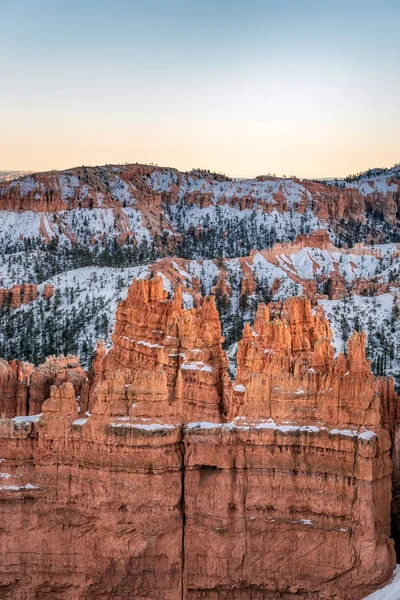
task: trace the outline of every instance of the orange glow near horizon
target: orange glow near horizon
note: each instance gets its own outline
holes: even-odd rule
[[[199,167],[237,177],[252,177],[263,174],[272,174],[310,178],[341,177],[375,167],[390,167],[400,160],[398,142],[400,131],[372,136],[359,132],[358,136],[337,130],[325,131],[324,139],[320,139],[316,132],[287,132],[284,127],[281,134],[278,126],[264,128],[265,142],[261,131],[238,131],[234,129],[204,125],[203,131],[190,132],[183,130],[177,133],[180,124],[171,125],[152,131],[146,127],[140,132],[136,127],[129,131],[89,131],[85,126],[55,131],[50,127],[46,130],[42,122],[40,127],[32,127],[30,133],[13,130],[6,141],[3,127],[3,142],[0,148],[0,170],[27,170],[34,171],[59,170],[81,165],[93,165],[136,162],[176,168],[184,171]]]
[[[313,178],[347,176],[374,167],[389,167],[400,161],[400,121],[398,105],[400,94],[400,36],[400,3],[390,0],[378,6],[368,1],[322,3],[315,0],[277,2],[258,0],[243,5],[239,0],[191,3],[182,0],[131,2],[125,0],[54,3],[47,0],[15,0],[2,8],[0,115],[0,170],[48,170],[109,163],[153,163],[185,170],[199,167],[239,177],[272,174]]]

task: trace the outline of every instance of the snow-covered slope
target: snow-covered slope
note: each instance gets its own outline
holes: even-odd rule
[[[396,165],[391,168],[377,168],[368,170],[357,175],[350,176],[344,179],[335,179],[323,180],[328,185],[336,185],[359,190],[364,196],[378,192],[385,194],[388,192],[398,192],[399,188],[398,183],[400,179],[400,165]]]
[[[398,357],[400,346],[400,294],[397,285],[397,274],[400,269],[397,245],[390,244],[374,247],[358,247],[355,251],[335,248],[331,243],[326,249],[304,245],[314,240],[312,235],[301,243],[277,245],[271,249],[253,253],[249,256],[229,259],[186,260],[179,257],[164,259],[134,267],[109,267],[89,266],[63,271],[44,280],[37,286],[38,298],[16,309],[4,306],[0,323],[0,354],[7,357],[14,356],[36,362],[53,353],[77,353],[84,365],[88,367],[97,338],[103,339],[109,346],[117,304],[125,296],[134,277],[162,276],[165,289],[171,293],[178,283],[182,285],[184,304],[188,309],[197,302],[200,294],[215,294],[233,374],[235,367],[235,351],[245,323],[252,322],[259,302],[280,302],[293,295],[303,294],[322,305],[332,325],[336,352],[346,351],[348,339],[353,329],[364,329],[367,334],[367,351],[377,374],[391,373],[399,379],[400,367]],[[0,257],[0,288],[10,288],[14,283],[34,282],[44,254],[20,252],[14,255]],[[342,286],[338,299],[331,299],[327,293],[332,278],[339,278]],[[44,289],[50,285],[54,287],[54,296],[48,300],[43,297]]]
[[[100,253],[117,242],[120,248],[129,240],[139,244],[144,240],[162,256],[167,251],[189,258],[216,258],[220,256],[245,256],[254,248],[265,248],[278,241],[294,240],[299,233],[308,233],[323,226],[328,228],[334,241],[356,242],[376,237],[375,242],[394,240],[398,237],[396,212],[399,204],[400,168],[373,172],[351,181],[316,182],[267,176],[254,179],[233,179],[203,171],[184,173],[172,169],[139,165],[107,165],[100,167],[81,167],[64,171],[33,174],[8,182],[0,182],[0,244],[20,251],[28,243],[37,250],[39,243],[55,242],[64,250],[72,245]],[[372,195],[379,190],[379,203]]]
[[[291,295],[303,294],[322,304],[332,323],[336,350],[345,350],[349,329],[362,327],[367,331],[369,354],[376,371],[398,373],[398,295],[400,276],[397,218],[399,195],[400,167],[384,170],[373,170],[346,180],[321,182],[265,176],[252,179],[234,179],[206,171],[180,172],[174,169],[135,164],[75,168],[60,172],[29,174],[16,180],[0,183],[0,289],[3,305],[0,323],[0,354],[40,362],[48,353],[75,352],[87,366],[97,337],[102,337],[109,343],[117,302],[125,295],[133,277],[161,273],[168,292],[179,282],[183,284],[185,305],[191,306],[199,293],[216,295],[233,370],[235,347],[246,321],[252,321],[257,304],[262,301],[282,301]],[[13,285],[38,284],[38,298],[16,309],[8,306]],[[43,297],[45,285],[54,287],[54,296],[48,300]],[[363,240],[374,242],[370,246],[357,243]],[[356,244],[348,250],[342,243]]]

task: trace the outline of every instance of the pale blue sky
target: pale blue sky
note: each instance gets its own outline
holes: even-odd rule
[[[340,176],[373,166],[388,166],[400,160],[400,120],[398,107],[400,95],[400,2],[298,0],[240,2],[236,1],[102,0],[0,0],[0,105],[2,125],[0,131],[0,168],[45,169],[110,162],[153,162],[185,169],[200,166],[239,176],[270,172],[308,176]]]

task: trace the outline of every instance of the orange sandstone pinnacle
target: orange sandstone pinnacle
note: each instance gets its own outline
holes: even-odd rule
[[[150,280],[134,281],[125,300],[118,306],[112,349],[101,361],[97,355],[94,366],[95,376],[91,390],[90,406],[93,410],[123,416],[153,417],[183,421],[202,419],[220,421],[224,404],[224,396],[228,386],[227,359],[221,345],[223,340],[214,297],[205,298],[199,307],[188,310],[183,310],[181,287],[176,288],[173,300],[167,300],[160,276]],[[118,391],[112,383],[117,376],[120,382]]]

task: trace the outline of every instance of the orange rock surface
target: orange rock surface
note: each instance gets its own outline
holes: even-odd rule
[[[22,304],[27,304],[37,299],[38,295],[37,284],[28,284],[23,285],[19,284],[16,284],[10,288],[6,289],[0,289],[0,307],[4,307],[9,302],[12,309],[20,308]]]
[[[29,392],[29,380],[34,369],[33,365],[15,360],[8,362],[0,358],[0,418],[9,418],[18,415],[26,415],[29,408],[28,400]]]
[[[123,416],[147,416],[178,420],[194,420],[200,418],[220,421],[224,396],[228,382],[226,357],[221,345],[222,339],[219,318],[213,297],[205,298],[200,307],[189,310],[182,309],[181,289],[177,288],[173,300],[167,300],[160,276],[150,280],[135,280],[125,300],[118,306],[115,330],[113,336],[113,349],[100,361],[95,362],[95,377],[91,391],[90,410]]]
[[[214,298],[205,298],[197,308],[183,310],[180,286],[169,299],[160,278],[133,282],[126,299],[119,304],[111,351],[99,343],[90,382],[84,384],[88,413],[79,412],[77,396],[83,388],[78,365],[50,364],[35,376],[42,382],[42,371],[53,373],[56,386],[49,388],[48,398],[41,406],[41,416],[0,420],[2,525],[0,532],[0,591],[4,598],[31,600],[42,597],[70,600],[84,598],[101,599],[208,600],[359,600],[390,579],[395,560],[390,531],[391,473],[391,439],[397,440],[398,402],[391,379],[374,379],[365,356],[365,334],[356,332],[349,342],[348,355],[334,358],[329,325],[320,307],[314,313],[307,298],[293,298],[283,304],[259,307],[253,327],[247,324],[239,344],[237,380],[230,383]],[[6,396],[11,366],[5,363],[1,383]]]
[[[46,284],[44,287],[43,293],[43,297],[46,299],[47,299],[51,298],[54,294],[54,286],[51,284]]]
[[[55,357],[49,356],[44,363],[36,368],[31,364],[13,360],[9,362],[0,359],[0,414],[7,418],[17,416],[34,415],[40,413],[43,402],[49,397],[51,386],[59,386],[65,382],[71,382],[78,396],[86,380],[86,373],[81,367],[76,357]]]

